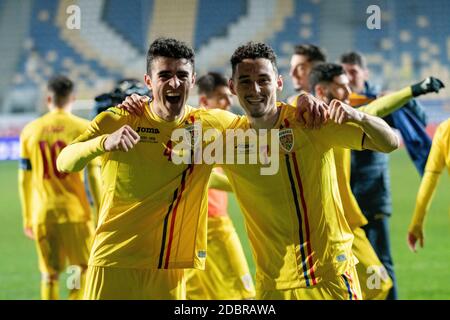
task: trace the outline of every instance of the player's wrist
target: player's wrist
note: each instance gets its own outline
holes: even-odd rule
[[[419,234],[423,228],[423,224],[415,221],[412,223],[411,223],[408,229],[408,233],[409,232],[415,235]]]
[[[105,134],[102,138],[100,142],[100,146],[103,151],[107,152],[111,151],[112,145],[109,143],[111,139],[108,138],[110,138],[110,134]]]
[[[424,94],[425,93],[421,85],[424,82],[422,81],[420,82],[415,84],[411,86],[411,90],[412,94],[413,97],[417,97]]]
[[[351,115],[349,121],[357,124],[360,125],[364,124],[367,120],[367,114],[366,114],[355,109],[354,108],[351,112]]]

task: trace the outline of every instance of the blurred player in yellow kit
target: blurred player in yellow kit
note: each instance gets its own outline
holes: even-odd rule
[[[104,193],[102,197],[98,224],[90,256],[87,277],[85,299],[186,299],[186,293],[184,272],[188,268],[204,269],[206,256],[207,188],[212,164],[174,163],[173,156],[193,158],[193,153],[178,154],[176,150],[177,142],[172,141],[172,134],[176,128],[191,133],[195,138],[196,125],[201,124],[203,129],[214,128],[223,132],[238,120],[237,116],[222,110],[195,109],[185,104],[195,81],[194,64],[194,51],[186,44],[175,39],[159,38],[150,45],[147,56],[147,72],[145,76],[146,85],[152,90],[153,100],[145,105],[142,115],[135,115],[119,108],[111,108],[97,116],[91,123],[88,130],[62,151],[57,162],[59,169],[70,172],[81,170],[90,159],[103,155],[102,172]],[[193,138],[192,144],[199,142]]]
[[[408,244],[411,250],[416,252],[416,247],[418,241],[422,248],[424,245],[424,233],[423,229],[425,217],[431,203],[432,198],[436,189],[439,178],[443,170],[446,168],[450,174],[450,119],[448,119],[439,125],[434,136],[430,153],[426,164],[424,176],[422,178],[418,193],[417,195],[415,208],[408,232]]]
[[[20,137],[21,154],[19,176],[19,189],[23,215],[23,223],[25,235],[30,238],[35,239],[41,275],[41,299],[59,299],[58,277],[66,266],[66,259],[69,264],[81,268],[73,270],[75,278],[69,297],[71,299],[81,298],[83,293],[84,277],[86,271],[93,232],[93,224],[91,211],[81,173],[67,174],[58,170],[56,166],[56,159],[62,149],[87,128],[89,122],[71,114],[71,110],[74,98],[72,81],[64,76],[56,76],[48,81],[48,95],[47,100],[49,112],[43,116],[29,123],[23,130]],[[88,176],[94,203],[98,204],[100,189],[100,173],[97,166],[93,163],[88,166]]]
[[[224,179],[221,168],[214,168],[215,172],[211,175],[208,193],[208,255],[204,271],[189,269],[186,274],[187,299],[197,299],[228,300],[249,299],[255,297],[255,290],[246,259],[238,236],[231,220],[227,212],[228,198],[226,191],[232,191],[228,183],[223,183]],[[232,95],[226,78],[219,73],[211,72],[199,78],[197,82],[200,106],[209,109],[216,109],[228,110],[232,103]]]

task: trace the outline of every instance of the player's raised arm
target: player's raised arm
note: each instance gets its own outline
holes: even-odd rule
[[[329,108],[330,119],[337,124],[341,124],[349,122],[354,123],[361,127],[366,135],[363,141],[363,148],[386,153],[391,152],[399,147],[399,139],[395,133],[383,119],[363,113],[336,99],[331,101]]]
[[[434,77],[428,77],[420,82],[379,98],[368,104],[359,108],[357,110],[379,117],[385,117],[403,106],[411,99],[415,97],[434,92],[439,92],[439,90],[445,87],[442,81]]]

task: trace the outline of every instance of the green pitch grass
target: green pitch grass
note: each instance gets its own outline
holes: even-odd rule
[[[449,217],[450,197],[450,180],[447,174],[443,175],[429,213],[425,230],[426,234],[425,248],[415,254],[410,252],[406,244],[406,237],[407,229],[411,216],[420,179],[405,151],[401,150],[391,154],[391,180],[393,192],[394,212],[391,221],[391,240],[399,287],[399,295],[401,299],[450,299],[450,289],[449,285],[450,275],[450,221]],[[0,299],[39,299],[39,275],[34,243],[23,236],[19,199],[17,189],[17,162],[0,162]],[[241,239],[253,274],[255,270],[242,218],[234,197],[231,195],[229,210]],[[65,287],[66,275],[63,275],[60,285],[62,298],[68,297]]]

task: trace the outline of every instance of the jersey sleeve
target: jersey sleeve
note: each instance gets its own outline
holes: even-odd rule
[[[95,215],[94,220],[97,226],[99,209],[101,197],[101,190],[102,186],[101,181],[101,157],[97,157],[88,163],[87,168],[87,176],[89,188],[93,199],[95,211]]]
[[[416,199],[416,203],[412,220],[408,231],[415,232],[422,229],[425,217],[428,210],[436,188],[439,178],[439,174],[432,172],[428,172],[426,171],[422,179]]]
[[[57,160],[57,167],[60,172],[76,172],[81,170],[86,166],[88,162],[106,152],[104,148],[104,142],[108,136],[123,125],[127,123],[127,112],[118,108],[111,108],[106,111],[99,114],[89,125],[86,131],[77,138],[70,144],[62,150]]]
[[[427,213],[433,197],[441,173],[445,166],[445,147],[444,143],[447,136],[447,140],[449,136],[445,134],[445,127],[440,124],[435,134],[429,156],[426,164],[424,176],[423,176],[416,199],[415,209],[409,230],[414,233],[416,231],[422,228],[426,214]]]
[[[434,136],[430,153],[428,157],[425,169],[426,172],[432,172],[438,174],[442,172],[445,166],[445,156],[446,152],[445,147],[445,139],[450,137],[445,135],[445,126],[440,125],[436,131]]]
[[[363,146],[365,134],[361,127],[355,124],[351,123],[337,124],[330,120],[319,129],[308,129],[302,128],[300,123],[297,121],[298,111],[296,106],[288,105],[284,105],[285,111],[285,117],[294,127],[299,128],[308,136],[313,139],[313,143],[318,147],[323,147],[324,149],[328,149],[338,147],[356,150],[363,150]],[[309,116],[309,113],[304,113],[303,116],[306,121]]]
[[[363,146],[365,135],[364,131],[358,126],[354,124],[350,123],[341,124],[337,124],[333,122],[329,122],[320,129],[314,130],[309,130],[309,132],[315,136],[320,144],[327,148],[331,148],[338,147],[350,149],[355,150],[364,150]]]
[[[31,227],[32,219],[32,191],[33,193],[32,184],[32,169],[29,151],[27,148],[27,140],[26,127],[22,132],[20,136],[20,153],[19,166],[18,179],[19,195],[22,209],[23,227]]]
[[[390,114],[400,108],[408,102],[412,97],[412,91],[410,86],[390,94],[380,97],[373,101],[368,104],[358,108],[359,111],[372,115],[380,117],[384,117]]]

